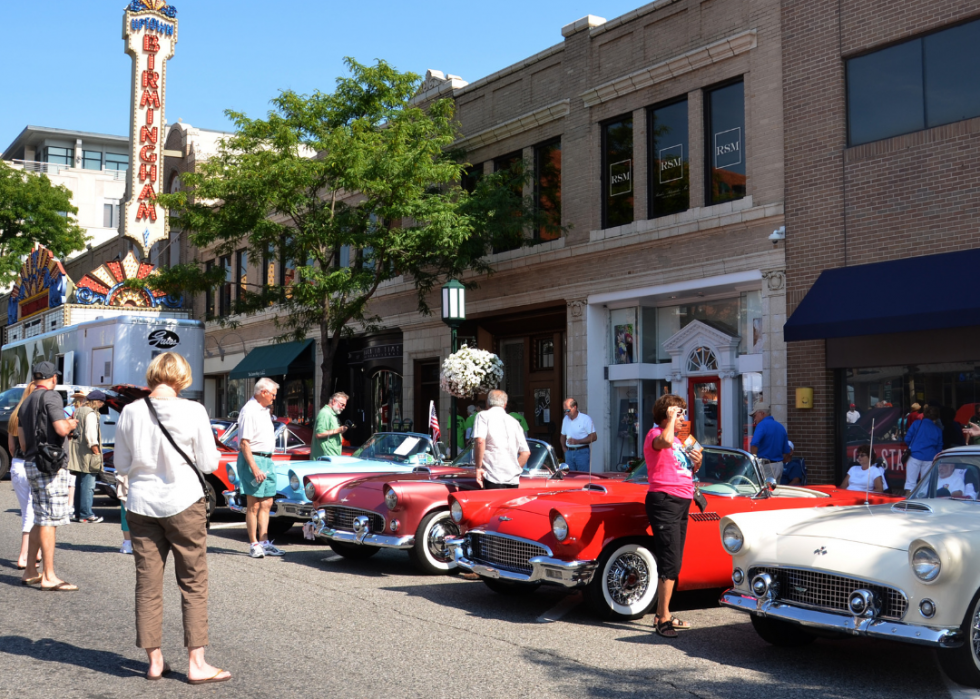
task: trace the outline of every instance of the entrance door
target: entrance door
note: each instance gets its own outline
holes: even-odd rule
[[[721,445],[720,381],[718,377],[689,377],[688,382],[688,411],[691,422],[692,435],[703,445]]]

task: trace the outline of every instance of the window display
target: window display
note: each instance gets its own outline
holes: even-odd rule
[[[636,308],[610,310],[611,340],[611,358],[610,363],[615,365],[636,363],[637,359],[636,346],[637,337],[636,330]]]

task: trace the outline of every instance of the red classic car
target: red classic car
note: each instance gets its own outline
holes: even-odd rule
[[[414,473],[377,475],[351,478],[349,474],[318,474],[306,478],[317,509],[312,519],[316,538],[327,543],[340,555],[351,558],[367,558],[382,548],[406,549],[413,564],[425,573],[444,573],[457,567],[445,545],[446,537],[458,535],[460,530],[450,517],[448,499],[449,494],[480,489],[476,482],[471,450],[467,450],[448,466],[419,467]],[[519,492],[523,494],[579,488],[590,479],[589,474],[568,472],[567,466],[559,463],[551,446],[541,440],[527,439],[531,452],[520,480]],[[594,482],[626,478],[624,473],[591,477]]]
[[[449,496],[451,518],[466,534],[446,542],[459,568],[479,574],[491,589],[506,595],[530,591],[545,583],[584,588],[589,607],[605,618],[632,619],[643,617],[655,604],[657,569],[651,550],[651,532],[644,503],[648,488],[646,464],[642,464],[624,481],[593,481],[579,489],[534,494],[494,491],[455,493]],[[718,523],[722,517],[732,513],[788,508],[855,505],[865,503],[865,492],[843,491],[833,486],[798,487],[777,485],[763,478],[763,464],[743,450],[705,447],[703,465],[698,474],[709,507],[702,513],[692,504],[678,590],[727,587],[731,585],[732,561],[721,545]],[[870,492],[867,496],[869,503],[892,502],[900,498]]]

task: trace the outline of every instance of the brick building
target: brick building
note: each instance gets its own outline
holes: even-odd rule
[[[891,466],[890,481],[899,488],[903,474],[900,461],[906,416],[912,403],[942,405],[944,427],[968,419],[980,397],[976,371],[978,318],[974,293],[968,286],[977,264],[980,151],[980,10],[976,3],[941,0],[913,4],[863,0],[783,2],[782,20],[786,203],[786,271],[789,320],[786,329],[789,389],[813,388],[812,408],[789,407],[788,429],[798,451],[806,456],[812,478],[839,482],[857,444],[870,440],[874,420],[874,441]],[[844,417],[852,403],[861,416],[853,425]],[[946,441],[955,444],[955,428]]]

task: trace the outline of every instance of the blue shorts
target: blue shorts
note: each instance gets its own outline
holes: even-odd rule
[[[253,456],[256,466],[265,473],[266,479],[256,486],[252,485],[253,477],[252,472],[243,454],[239,453],[236,465],[236,469],[243,494],[259,498],[270,498],[275,496],[277,492],[276,486],[277,482],[274,462],[270,457],[258,456]]]

